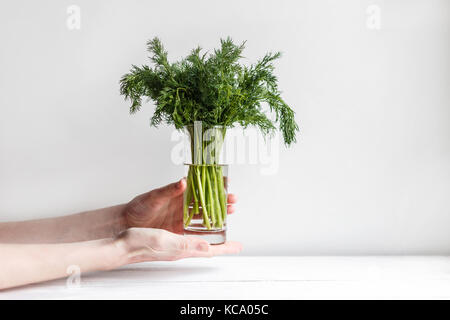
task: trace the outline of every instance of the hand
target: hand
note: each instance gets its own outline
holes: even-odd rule
[[[239,253],[242,248],[239,243],[229,241],[221,245],[209,245],[207,241],[196,237],[178,235],[161,229],[143,228],[131,228],[121,233],[114,241],[116,246],[121,252],[125,260],[120,263],[123,264],[135,263],[147,261],[172,261],[192,257],[211,257],[217,255]]]
[[[153,228],[164,229],[171,232],[179,234],[183,234],[183,193],[186,188],[186,179],[181,180],[163,187],[138,196],[128,203],[124,209],[124,214],[127,227],[148,228]],[[227,211],[229,215],[235,211],[233,205],[236,201],[236,197],[232,194],[228,194],[228,204]]]

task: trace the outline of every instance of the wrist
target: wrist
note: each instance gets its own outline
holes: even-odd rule
[[[132,263],[131,258],[130,260],[131,252],[130,247],[127,243],[126,237],[127,231],[124,231],[114,238],[110,240],[110,246],[114,249],[112,249],[114,257],[115,257],[114,262],[114,268],[115,268]]]
[[[102,239],[102,252],[104,253],[103,257],[103,261],[102,270],[111,270],[122,266],[128,264],[127,258],[128,254],[124,243],[120,239],[114,238],[109,238],[107,239]]]
[[[114,222],[115,228],[114,236],[116,236],[130,227],[129,226],[127,215],[127,207],[126,203],[121,205],[117,206],[116,217]]]

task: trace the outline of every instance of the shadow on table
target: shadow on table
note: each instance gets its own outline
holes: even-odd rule
[[[135,286],[145,285],[152,282],[156,282],[160,283],[169,282],[175,283],[182,282],[200,281],[205,276],[217,271],[215,267],[197,266],[169,265],[152,265],[151,262],[142,264],[130,265],[117,269],[106,271],[89,272],[81,275],[81,287],[103,287],[114,286],[119,283],[124,285],[129,284]],[[12,292],[18,289],[23,289],[46,290],[50,289],[57,290],[67,289],[67,277],[59,279],[7,289],[1,290],[2,293]]]
[[[93,284],[96,282],[100,282],[104,285],[105,283],[118,281],[125,282],[142,282],[146,283],[151,282],[181,282],[198,281],[212,273],[217,272],[217,268],[202,266],[192,266],[174,265],[170,266],[166,265],[162,266],[156,265],[151,265],[150,263],[143,265],[128,266],[104,272],[95,272],[82,275],[82,284]]]

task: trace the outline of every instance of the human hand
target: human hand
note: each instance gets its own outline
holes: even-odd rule
[[[186,180],[182,178],[179,182],[173,183],[161,188],[153,190],[138,196],[126,205],[123,212],[127,227],[148,228],[153,228],[164,229],[171,232],[179,234],[183,234],[183,193],[186,188]],[[233,205],[236,201],[236,196],[233,194],[229,194],[227,211],[229,215],[235,211]]]
[[[22,285],[66,277],[68,268],[75,265],[83,272],[110,270],[128,264],[149,261],[170,261],[192,257],[211,257],[216,255],[237,253],[241,251],[241,244],[234,242],[227,242],[221,245],[209,245],[207,241],[196,237],[178,235],[161,229],[143,228],[132,228],[124,231],[114,238],[106,238],[94,240],[67,243],[17,244],[12,243],[6,244],[0,242],[0,290]]]
[[[210,257],[218,255],[239,253],[242,249],[241,243],[228,241],[220,245],[210,245],[206,240],[196,237],[179,235],[161,229],[143,228],[130,228],[118,235],[114,242],[115,246],[120,250],[122,259],[120,265],[149,261],[172,261],[192,257]]]

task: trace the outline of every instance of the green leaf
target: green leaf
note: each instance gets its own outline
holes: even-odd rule
[[[168,54],[160,40],[155,38],[147,42],[147,47],[153,67],[146,66],[138,67],[133,65],[130,71],[120,79],[120,92],[126,100],[131,100],[130,112],[134,113],[140,109],[143,98],[153,101],[156,107],[151,120],[151,125],[156,127],[162,123],[173,125],[178,129],[191,125],[196,121],[202,121],[206,127],[217,125],[232,127],[238,124],[244,127],[253,126],[259,129],[264,135],[271,134],[277,129],[281,130],[286,146],[296,142],[296,134],[299,130],[294,112],[281,97],[278,87],[278,80],[274,73],[274,61],[281,57],[281,52],[268,53],[254,64],[247,66],[239,63],[245,47],[245,41],[237,46],[230,37],[220,40],[220,48],[214,50],[212,54],[203,53],[200,47],[193,49],[189,55],[179,61],[172,63],[168,62]],[[262,105],[268,105],[271,112],[275,114],[275,121],[263,111]]]

